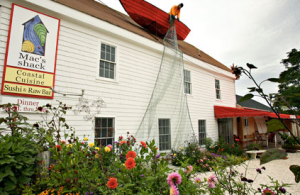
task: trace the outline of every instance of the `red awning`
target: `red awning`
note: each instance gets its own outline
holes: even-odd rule
[[[265,111],[261,111],[248,109],[237,108],[231,107],[218,106],[214,106],[215,113],[215,117],[218,118],[225,118],[242,117],[247,117],[264,116],[269,116],[270,112]]]
[[[266,111],[256,110],[244,108],[239,108],[220,106],[214,106],[215,116],[217,118],[224,118],[243,117],[251,117],[264,116],[274,118],[278,118],[275,113],[270,112]],[[287,114],[280,114],[280,117],[283,119],[292,119],[291,115]]]

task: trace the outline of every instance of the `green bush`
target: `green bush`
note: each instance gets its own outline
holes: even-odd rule
[[[29,137],[18,134],[13,135],[15,136],[6,135],[0,137],[0,160],[1,158],[0,165],[0,194],[18,194],[20,189],[24,189],[26,184],[30,183],[34,174],[37,160],[36,156],[39,152],[35,146],[35,142]]]
[[[27,118],[19,114],[17,109],[17,105],[5,104],[0,106],[7,114],[7,117],[3,118],[0,118],[0,123],[6,126],[0,130],[5,131],[5,135],[0,134],[0,195],[13,194],[19,194],[25,187],[25,185],[29,183],[33,180],[35,172],[36,164],[38,160],[37,155],[40,150],[39,146],[36,143],[36,138],[34,135],[33,127],[26,122]]]

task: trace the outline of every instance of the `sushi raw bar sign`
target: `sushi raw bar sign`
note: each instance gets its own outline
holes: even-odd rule
[[[13,3],[10,22],[10,28],[7,43],[7,48],[2,83],[1,94],[7,95],[22,96],[53,99],[53,93],[50,89],[50,87],[54,88],[56,66],[57,48],[59,32],[60,20],[58,19],[15,4]]]

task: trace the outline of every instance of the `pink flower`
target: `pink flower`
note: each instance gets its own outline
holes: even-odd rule
[[[209,188],[215,188],[216,186],[215,185],[218,181],[216,176],[213,174],[209,176],[208,179]]]
[[[114,147],[110,144],[106,146],[110,148],[111,151],[113,148]]]
[[[202,148],[200,148],[199,150],[201,153],[202,149]]]
[[[203,163],[203,159],[200,159],[200,162]]]
[[[171,185],[170,190],[170,195],[179,195],[179,191],[175,185]]]
[[[186,173],[189,174],[193,171],[193,166],[190,165],[188,166],[187,167]]]
[[[176,185],[180,184],[181,182],[181,175],[176,172],[171,172],[173,173],[169,174],[167,180],[169,185],[171,186],[175,184]]]
[[[271,190],[267,188],[264,190],[263,191],[262,195],[275,195],[275,193]]]
[[[198,184],[200,187],[201,183],[201,179],[199,178],[195,178],[195,184]]]

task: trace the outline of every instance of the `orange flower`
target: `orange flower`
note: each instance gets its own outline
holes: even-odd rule
[[[128,158],[126,162],[125,163],[126,169],[133,169],[135,166],[136,165],[135,160],[134,158]]]
[[[145,142],[141,141],[140,140],[141,146],[142,147],[147,148],[147,146]]]
[[[107,185],[110,189],[114,189],[117,188],[118,184],[117,182],[117,178],[110,177],[108,183],[107,181]]]
[[[121,145],[126,143],[126,141],[121,141],[119,145],[121,146]]]
[[[129,151],[126,156],[127,160],[129,158],[136,158],[136,153],[133,151]]]

